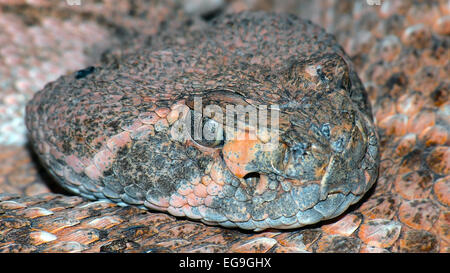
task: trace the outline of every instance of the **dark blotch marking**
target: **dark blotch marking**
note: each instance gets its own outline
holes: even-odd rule
[[[200,177],[201,172],[195,162],[186,156],[186,148],[177,143],[171,142],[168,135],[158,135],[146,141],[141,141],[135,142],[129,147],[122,148],[117,154],[117,158],[112,167],[114,173],[122,186],[125,187],[131,185],[141,188],[143,192],[152,194],[154,196],[170,196],[177,188],[179,184],[189,182]]]
[[[90,66],[84,69],[82,69],[76,72],[75,77],[75,79],[80,79],[85,77],[89,75],[90,74],[91,74],[95,71],[95,67],[94,66]]]

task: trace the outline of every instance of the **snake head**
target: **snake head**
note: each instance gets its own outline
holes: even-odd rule
[[[123,205],[130,204],[223,226],[254,230],[270,228],[295,228],[337,216],[362,197],[376,179],[379,165],[378,142],[366,93],[348,58],[334,39],[319,27],[290,15],[258,13],[244,13],[219,17],[202,31],[168,33],[160,38],[154,37],[149,48],[126,54],[114,64],[85,69],[71,75],[63,76],[37,93],[27,107],[27,125],[33,145],[42,162],[62,186],[89,199],[108,199]]]
[[[269,211],[272,217],[285,217],[285,224],[276,224],[281,228],[309,224],[338,215],[350,205],[358,201],[361,197],[375,182],[377,175],[378,153],[377,136],[369,117],[353,102],[351,95],[351,84],[348,65],[342,57],[336,54],[321,54],[298,61],[293,61],[288,68],[271,77],[271,81],[277,80],[287,89],[286,94],[287,98],[280,98],[269,106],[262,104],[268,102],[227,89],[205,91],[198,103],[208,104],[209,110],[206,118],[200,114],[204,108],[195,108],[195,99],[188,99],[189,111],[192,116],[198,115],[203,133],[212,132],[213,139],[207,140],[192,137],[195,130],[191,130],[189,140],[199,148],[214,154],[224,173],[236,180],[241,190],[253,203],[252,209],[255,214],[258,202],[272,203],[274,207]],[[295,208],[297,223],[291,224],[286,218],[292,216],[292,207]],[[276,200],[280,202],[277,209]]]

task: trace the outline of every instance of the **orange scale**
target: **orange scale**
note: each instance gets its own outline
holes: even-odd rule
[[[182,195],[185,196],[193,192],[193,187],[192,189],[191,185],[184,184],[182,185],[178,188],[177,192]]]
[[[93,164],[90,165],[84,169],[85,174],[91,179],[95,181],[98,181],[102,176],[102,172]]]
[[[180,195],[177,193],[171,195],[169,202],[170,206],[177,208],[179,208],[186,204],[187,202],[187,200],[185,196]]]
[[[402,136],[406,134],[407,130],[408,118],[406,115],[401,114],[397,114],[395,115],[389,116],[379,122],[379,127],[386,130],[386,134],[391,135]]]
[[[438,219],[432,229],[432,233],[438,234],[441,239],[441,243],[446,242],[448,246],[450,242],[450,234],[449,230],[450,224],[450,211],[442,211]]]
[[[191,206],[197,207],[198,206],[203,204],[204,200],[205,199],[198,196],[197,196],[193,193],[191,193],[186,196],[187,198],[187,203]]]
[[[209,195],[213,195],[214,196],[219,194],[219,193],[222,189],[223,188],[219,185],[215,183],[212,183],[208,185],[206,189]]]
[[[407,131],[411,133],[414,133],[419,134],[423,131],[428,127],[430,126],[434,126],[436,121],[436,115],[434,112],[428,111],[422,111],[413,116],[409,120],[407,127]]]
[[[101,151],[94,155],[93,161],[98,170],[102,173],[111,167],[115,159],[115,154],[114,154],[107,148],[102,150]]]
[[[170,111],[171,112],[167,114],[166,118],[169,124],[173,124],[174,122],[180,118],[180,116],[182,113],[181,109],[175,108],[174,110]]]
[[[449,53],[447,49],[441,48],[436,49],[426,48],[422,53],[422,60],[424,64],[424,65],[428,66],[445,67],[445,63],[449,61],[443,56],[448,56]],[[440,78],[446,77],[446,75],[441,75]],[[441,72],[443,72],[442,69]]]
[[[433,178],[429,175],[423,175],[419,172],[415,171],[416,172],[412,172],[402,175],[398,175],[394,183],[394,187],[397,193],[407,200],[428,198],[430,194],[433,182]]]
[[[360,244],[355,240],[356,239],[351,237],[349,238],[338,235],[326,235],[324,234],[317,242],[317,247],[314,249],[313,247],[314,252],[321,253],[333,252],[340,251],[339,246],[344,245],[345,245],[351,248],[351,250],[346,250],[349,252],[359,252]],[[308,247],[307,249],[308,251],[312,250],[312,249]],[[346,243],[342,243],[343,241],[348,242],[350,243]],[[356,242],[356,244],[351,243],[352,242]]]
[[[227,244],[227,240],[225,239],[223,234],[213,234],[215,235],[210,235],[210,236],[205,238],[203,241],[203,243],[210,243],[216,245],[225,245]]]
[[[436,126],[430,126],[425,129],[419,136],[419,139],[427,146],[441,145],[448,144],[449,136],[449,131],[445,127],[438,125],[434,125]]]
[[[15,201],[11,201],[7,200],[8,201],[4,201],[0,202],[0,208],[5,209],[12,210],[16,210],[26,208],[27,206],[21,203]]]
[[[450,15],[446,15],[436,20],[433,26],[433,30],[437,33],[441,35],[450,35]]]
[[[380,54],[382,59],[386,62],[391,62],[395,60],[401,51],[401,44],[399,40],[396,36],[387,36],[386,38],[382,40]]]
[[[181,217],[185,216],[183,209],[180,207],[168,207],[166,211],[172,215]]]
[[[427,46],[431,40],[431,32],[429,28],[425,25],[423,24],[416,24],[405,29],[405,30],[402,35],[401,39],[404,44],[417,48],[423,48]]]
[[[401,14],[402,4],[402,2],[398,1],[381,1],[381,6],[379,10],[379,14],[380,18],[386,19],[395,14]]]
[[[144,201],[144,206],[152,210],[159,211],[163,211],[164,213],[167,209],[167,207],[164,207],[156,205],[147,201]]]
[[[128,125],[129,124],[125,125],[122,125],[121,128],[125,131],[133,132],[143,125],[143,121],[142,123],[139,119],[137,119],[132,122],[132,123]]]
[[[63,230],[77,225],[81,223],[80,222],[79,220],[73,219],[62,218],[59,216],[57,217],[49,216],[53,218],[42,220],[38,218],[38,221],[36,225],[36,228],[40,228],[45,231],[48,232],[52,233],[56,233]],[[54,220],[57,219],[57,221]]]
[[[419,7],[411,6],[408,10],[406,17],[409,23],[421,23],[427,26],[429,26],[433,24],[441,15],[439,8],[435,5],[431,5],[427,7],[423,6]]]
[[[223,156],[226,164],[233,174],[240,178],[244,177],[248,173],[245,169],[247,164],[253,160],[257,151],[257,146],[262,143],[258,140],[253,140],[248,138],[248,136],[244,136],[243,140],[240,139],[232,141],[227,142],[224,146],[222,150]],[[211,176],[214,181],[222,182],[219,180],[224,178],[218,177],[219,181],[213,178],[213,167],[211,170]]]
[[[214,201],[214,197],[215,196],[209,195],[205,197],[204,201],[204,205],[208,207],[212,207]]]
[[[85,167],[82,163],[80,159],[77,156],[73,155],[69,155],[71,156],[66,156],[65,159],[66,164],[74,171],[77,173],[81,173]]]
[[[421,67],[422,64],[420,63],[419,59],[412,54],[408,54],[410,55],[402,56],[402,57],[399,61],[400,68],[407,76],[412,77],[416,74],[417,70]]]
[[[416,93],[410,94],[411,93],[406,93],[399,98],[396,105],[396,109],[399,113],[404,114],[408,116],[411,116],[415,114],[421,110],[424,105],[426,101],[420,93]]]
[[[114,153],[115,153],[120,149],[124,147],[129,143],[131,142],[130,132],[125,131],[113,136],[106,141],[106,145],[108,149]]]
[[[201,183],[206,186],[210,184],[212,181],[211,177],[208,175],[206,175],[201,178]]]
[[[308,253],[304,247],[289,247],[278,245],[276,245],[275,248],[274,248],[270,250],[274,252],[272,253]]]
[[[207,187],[203,184],[198,184],[194,187],[193,192],[197,197],[204,198],[208,196]]]
[[[169,205],[169,198],[167,197],[159,197],[157,200],[157,205],[163,207],[168,207]]]
[[[434,192],[435,195],[439,202],[447,206],[450,206],[450,176],[446,176],[446,177],[441,178],[436,181],[433,188]]]
[[[44,208],[38,207],[32,207],[24,210],[23,213],[24,216],[32,219],[44,216],[46,216],[54,214],[53,212]]]
[[[384,178],[382,177],[386,178],[386,175],[392,176],[396,174],[398,172],[398,168],[399,158],[392,158],[392,156],[386,156],[386,154],[383,154],[381,159],[379,172],[385,175],[379,177],[379,179]]]
[[[187,205],[185,205],[181,208],[186,216],[192,219],[201,219],[202,217],[197,211],[193,211],[193,206]]]
[[[397,175],[400,174],[405,174],[409,172],[421,170],[422,169],[423,157],[424,157],[423,153],[419,151],[420,152],[414,152],[409,154],[401,159],[397,164],[400,165],[398,169]]]
[[[32,231],[31,233],[30,231],[29,237],[32,242],[34,245],[38,245],[50,242],[55,240],[59,238],[58,237],[51,233],[44,231]]]
[[[415,134],[407,134],[401,138],[395,150],[396,154],[399,156],[403,156],[411,152],[414,148],[416,144],[416,140],[417,138]]]
[[[276,240],[272,238],[262,237],[258,237],[260,238],[253,238],[248,240],[244,240],[236,243],[230,247],[230,251],[232,252],[243,253],[262,253],[267,251],[277,244]]]
[[[223,167],[218,163],[214,163],[214,164],[211,168],[210,172],[210,176],[212,180],[213,181],[217,184],[222,185],[224,185],[224,180]]]
[[[293,239],[293,235],[290,233],[282,233],[276,236],[275,237],[275,238],[278,242],[281,245],[287,247],[294,247],[300,245],[302,245],[302,242],[300,242],[294,237]],[[298,236],[301,238],[302,240],[302,236]]]
[[[438,245],[437,240],[435,234],[419,229],[413,229],[405,227],[403,231],[402,236],[396,243],[393,248],[393,252],[411,252],[416,253],[423,252],[427,252],[429,253],[437,251]]]
[[[393,219],[396,213],[398,207],[400,203],[399,197],[395,196],[380,196],[380,197],[368,200],[362,204],[358,211],[362,213],[365,216],[370,219],[382,218],[383,219]]]
[[[412,228],[417,229],[430,230],[433,226],[439,216],[439,208],[428,200],[424,199],[417,199],[415,200],[407,201],[403,201],[399,208],[398,216],[400,221],[405,224]]]
[[[138,117],[141,122],[145,124],[152,125],[156,123],[160,118],[155,112],[142,112],[144,113],[140,113]]]
[[[114,216],[108,215],[98,218],[96,218],[85,223],[84,226],[85,226],[102,230],[107,229],[108,229],[119,224],[123,222],[123,219],[117,216]]]
[[[361,218],[356,215],[352,214],[348,214],[334,223],[322,226],[322,228],[326,233],[331,234],[336,234],[344,236],[349,236],[358,228],[361,223]]]
[[[100,235],[99,230],[91,228],[86,228],[88,229],[75,229],[74,231],[66,233],[58,237],[62,241],[75,241],[86,245],[94,242],[100,239]]]
[[[168,241],[156,242],[154,244],[155,247],[158,247],[166,249],[175,249],[180,250],[180,247],[182,247],[190,244],[190,242],[184,239],[172,239]],[[147,240],[146,244],[150,244]]]
[[[450,15],[450,5],[448,4],[449,3],[444,1],[439,3],[439,10],[440,10],[442,14],[449,15]]]
[[[138,140],[142,140],[146,139],[150,136],[154,136],[155,134],[154,129],[152,125],[144,125],[137,128],[130,134],[131,139],[132,138]]]
[[[91,141],[89,142],[86,141],[85,143],[90,147],[94,147],[99,146],[97,147],[102,147],[105,142],[106,142],[107,138],[105,135],[100,135],[96,137]]]
[[[157,108],[155,111],[155,112],[159,117],[164,118],[169,114],[170,110],[169,108]]]
[[[186,100],[182,99],[175,102],[175,103],[170,106],[170,107],[172,110],[177,108],[181,106],[182,107],[186,106]],[[176,85],[175,89],[184,89],[184,86],[182,84],[178,83],[176,83]]]
[[[378,89],[377,85],[372,82],[367,82],[363,84],[366,90],[369,97],[369,101],[371,102],[375,101],[377,97],[377,93]],[[374,105],[375,104],[371,103],[372,109],[374,109]],[[377,113],[383,113],[382,111],[378,111]]]
[[[436,68],[430,68],[430,66],[427,67],[430,69],[425,69],[425,68],[419,71],[414,75],[414,79],[411,80],[410,87],[412,89],[419,91],[427,97],[431,95],[431,94],[437,87],[441,80],[439,77],[439,70]],[[424,65],[422,60],[421,67],[426,66]]]
[[[450,174],[450,147],[443,146],[439,146],[434,149],[428,156],[426,160],[429,167],[436,173],[442,175],[446,175]]]
[[[383,219],[374,219],[368,221],[360,226],[358,236],[364,243],[370,246],[381,248],[387,248],[393,245],[399,237],[402,227],[401,223],[394,221],[387,220]]]

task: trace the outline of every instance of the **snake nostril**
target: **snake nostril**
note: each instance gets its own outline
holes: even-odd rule
[[[251,172],[247,174],[242,178],[249,184],[255,185],[259,183],[261,177],[260,173],[256,172]]]

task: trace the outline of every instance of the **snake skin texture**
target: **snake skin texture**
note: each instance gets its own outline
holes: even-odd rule
[[[8,189],[1,195],[1,229],[0,248],[4,251],[129,251],[182,251],[187,252],[206,251],[255,252],[387,252],[448,252],[449,201],[449,175],[448,54],[448,2],[422,3],[384,4],[380,7],[354,7],[352,13],[342,15],[336,5],[328,17],[322,18],[324,26],[334,25],[338,40],[349,54],[368,92],[379,136],[381,162],[379,179],[368,195],[340,217],[311,226],[289,231],[271,230],[260,233],[247,233],[234,229],[225,229],[175,217],[162,213],[151,213],[133,206],[120,207],[104,201],[88,202],[81,198],[47,193],[38,181],[43,177],[37,177],[35,164],[21,148],[7,148],[0,158],[3,167],[1,183]],[[103,71],[98,67],[63,77],[74,83],[73,77],[78,75],[83,82]],[[153,109],[159,121],[164,118],[169,126],[171,107],[167,105],[170,110]],[[156,122],[150,132],[135,131],[133,121],[127,129],[139,137],[146,133],[158,135]],[[236,100],[241,97],[225,92],[213,93],[214,97]],[[240,161],[231,170],[244,178]],[[296,71],[302,71],[305,66],[288,64]],[[339,69],[339,59],[333,56],[329,59]],[[135,202],[140,200],[128,195],[123,201]],[[159,39],[153,39],[150,45],[158,47]],[[24,196],[22,190],[32,194],[35,190],[38,195]],[[419,10],[430,16],[414,16]],[[56,175],[65,174],[63,169],[56,168]],[[93,192],[89,188],[84,194],[88,197]],[[10,156],[15,153],[19,154],[16,161]],[[361,103],[361,99],[355,98],[355,104]],[[293,73],[280,74],[292,77]],[[306,59],[314,63],[317,59]],[[257,80],[259,75],[251,75]],[[354,79],[349,75],[354,87]],[[135,98],[129,103],[137,103]],[[41,135],[50,133],[44,130]],[[352,27],[346,25],[350,20]],[[150,114],[146,118],[156,117]]]
[[[59,79],[38,92],[27,106],[27,126],[38,155],[50,171],[64,187],[89,199],[110,199],[120,203],[138,205],[229,227],[237,227],[259,231],[268,228],[295,228],[337,216],[363,196],[376,180],[379,162],[377,137],[371,119],[371,112],[364,89],[356,74],[345,62],[348,58],[332,38],[315,25],[285,14],[245,13],[216,18],[204,29],[193,32],[174,33],[133,54],[127,54],[111,66],[85,69]],[[175,136],[186,124],[183,120],[192,108],[185,106],[197,96],[202,98],[203,104],[221,106],[225,112],[225,105],[243,106],[279,105],[279,137],[269,129],[254,128],[246,122],[244,129],[227,128],[224,143],[216,146],[194,140],[195,136]],[[272,138],[277,138],[273,149],[263,149]],[[255,174],[254,178],[243,179],[250,173]],[[250,136],[238,139],[243,133]]]

